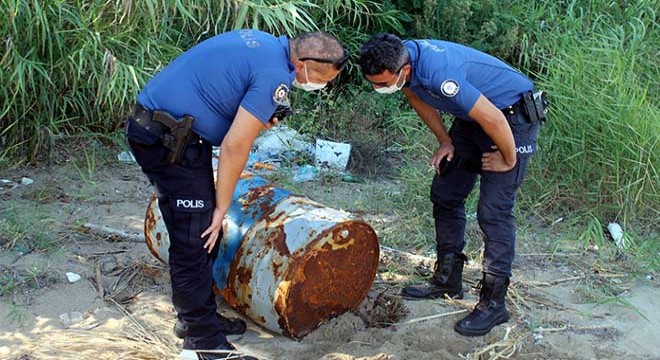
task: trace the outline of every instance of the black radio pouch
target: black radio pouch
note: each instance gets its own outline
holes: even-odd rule
[[[545,92],[541,91],[535,92],[530,91],[523,94],[523,111],[528,115],[529,119],[532,123],[545,120],[547,113],[547,107],[548,101]]]

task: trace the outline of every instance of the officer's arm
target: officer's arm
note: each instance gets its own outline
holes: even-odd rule
[[[409,88],[403,88],[402,90],[411,105],[420,118],[421,118],[433,133],[441,144],[451,144],[452,142],[444,125],[442,118],[437,110],[433,107],[425,102],[416,95]]]
[[[504,164],[510,169],[514,167],[516,163],[515,144],[513,135],[508,123],[504,115],[496,106],[481,94],[477,101],[468,114],[469,117],[475,120],[492,140],[500,151]]]
[[[225,215],[231,203],[235,187],[248,159],[249,153],[256,138],[260,131],[264,129],[263,123],[241,106],[238,110],[234,120],[228,132],[221,143],[221,150],[218,168],[216,199],[216,207]]]

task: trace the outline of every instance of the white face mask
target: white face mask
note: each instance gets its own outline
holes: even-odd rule
[[[305,75],[306,81],[305,83],[301,83],[297,81],[297,78],[293,80],[292,85],[297,88],[299,88],[305,91],[313,91],[320,90],[326,87],[327,83],[318,83],[310,82],[308,78],[308,71],[305,62]]]
[[[403,72],[403,69],[401,69],[398,76],[397,75],[396,81],[391,85],[392,86],[375,88],[375,91],[382,94],[392,94],[396,92],[397,91],[401,90],[405,82],[400,85],[397,85],[400,79]]]

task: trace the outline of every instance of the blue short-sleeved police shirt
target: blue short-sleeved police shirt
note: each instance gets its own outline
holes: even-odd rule
[[[182,54],[150,80],[136,98],[140,104],[151,110],[163,110],[178,118],[188,115],[193,116],[195,120],[193,126],[194,131],[214,145],[219,145],[229,129],[240,105],[265,124],[273,114],[277,106],[288,101],[286,97],[295,76],[295,67],[289,62],[289,48],[288,39],[284,36],[277,38],[269,34],[256,30],[238,30],[217,35],[198,44]]]
[[[502,61],[494,57],[474,49],[459,44],[436,40],[406,40],[405,45],[409,52],[413,71],[408,87],[424,101],[437,109],[451,114],[459,118],[471,120],[468,115],[481,93],[498,108],[502,109],[517,102],[523,93],[533,89],[533,82],[518,71]]]

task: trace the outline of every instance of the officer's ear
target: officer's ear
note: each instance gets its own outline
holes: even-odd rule
[[[411,64],[409,62],[402,67],[403,74],[406,78],[410,75],[412,68]]]
[[[303,61],[297,60],[296,60],[294,64],[295,69],[296,67],[296,72],[298,73],[302,72],[305,66],[305,63]]]

